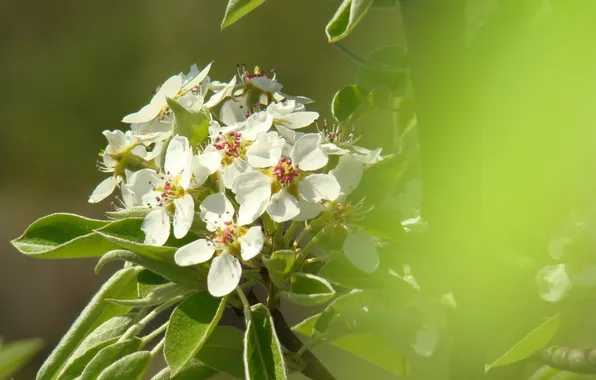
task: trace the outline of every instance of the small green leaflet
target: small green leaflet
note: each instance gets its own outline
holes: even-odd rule
[[[234,23],[247,14],[252,11],[265,2],[265,0],[229,0],[224,17],[222,21],[221,28],[222,30]]]
[[[280,344],[276,334],[272,318],[267,308],[263,304],[258,304],[251,307],[250,318],[247,327],[244,340],[244,353],[245,375],[247,380],[283,380],[287,379],[284,359]]]
[[[326,27],[326,32],[329,42],[332,43],[336,42],[346,37],[359,22],[366,13],[372,4],[374,0],[344,0]]]

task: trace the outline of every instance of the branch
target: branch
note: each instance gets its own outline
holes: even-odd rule
[[[539,358],[543,363],[553,368],[576,373],[587,374],[596,374],[596,362],[592,359],[596,354],[596,349],[584,348],[576,348],[561,346],[553,346],[545,349],[540,353]]]

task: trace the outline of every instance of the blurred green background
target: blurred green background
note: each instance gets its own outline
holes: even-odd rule
[[[329,105],[335,90],[356,80],[356,66],[327,43],[323,28],[336,9],[336,3],[321,0],[271,1],[221,33],[219,27],[227,2],[211,0],[180,0],[172,2],[145,0],[86,2],[70,0],[48,2],[26,1],[0,1],[0,69],[1,103],[0,195],[3,200],[0,235],[0,335],[8,341],[21,338],[40,337],[46,341],[46,349],[17,379],[29,379],[108,274],[108,270],[97,277],[93,271],[95,260],[42,261],[22,256],[9,243],[37,218],[53,212],[68,212],[100,218],[110,206],[109,201],[96,205],[87,204],[87,197],[104,176],[95,169],[98,152],[107,145],[100,131],[128,127],[119,120],[125,115],[138,109],[150,99],[152,90],[171,75],[188,69],[193,62],[202,67],[214,59],[211,78],[226,81],[235,73],[236,64],[259,65],[266,70],[275,69],[286,93],[308,96],[317,101],[312,107],[330,119]],[[385,9],[371,12],[347,41],[352,49],[365,54],[383,44],[394,42],[398,35],[398,11]],[[358,379],[361,374],[351,365],[345,365],[346,357],[338,356],[333,371],[342,379]],[[337,352],[323,353],[336,358]]]

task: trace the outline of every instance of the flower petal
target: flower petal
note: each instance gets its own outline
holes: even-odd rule
[[[268,78],[261,77],[257,77],[249,80],[252,85],[265,92],[272,93],[279,92],[283,86],[276,81]]]
[[[215,251],[212,242],[205,239],[199,239],[180,248],[175,252],[174,258],[177,265],[182,266],[189,266],[199,264],[208,261],[213,255]]]
[[[253,226],[248,230],[246,234],[238,239],[240,243],[241,247],[241,255],[243,260],[247,261],[255,257],[260,253],[264,243],[264,235],[260,226]]]
[[[193,78],[188,81],[183,87],[182,90],[189,90],[199,85],[207,76],[210,70],[212,63],[211,61],[204,69]],[[195,64],[194,67],[191,67],[191,72],[193,72],[193,69],[197,67],[196,66]]]
[[[231,164],[226,167],[223,171],[223,180],[225,187],[231,189],[236,178],[242,174],[248,172],[252,170],[246,161],[240,158],[235,158]]]
[[[241,266],[238,260],[233,256],[227,253],[222,253],[222,254],[214,258],[212,262],[211,267],[208,274],[207,283],[210,294],[216,297],[221,297],[226,295],[233,291],[239,283],[242,272]]]
[[[131,207],[144,205],[143,198],[146,194],[152,192],[155,187],[159,185],[162,181],[158,174],[153,169],[142,169],[127,176],[127,183],[122,186],[123,200],[128,207]]]
[[[151,103],[146,105],[138,111],[134,113],[126,115],[122,120],[122,122],[127,123],[144,123],[149,122],[156,118],[159,114],[161,110],[162,106],[156,103]]]
[[[224,124],[228,126],[238,122],[242,122],[246,120],[245,113],[247,108],[246,101],[243,97],[241,100],[232,99],[225,101],[222,105],[219,116],[219,120]]]
[[[271,194],[271,183],[272,181],[269,177],[262,173],[257,171],[252,171],[239,175],[233,183],[232,190],[236,195],[236,199],[240,204],[244,204],[252,202],[258,202],[269,198]]]
[[[319,202],[324,199],[333,201],[339,197],[341,188],[336,178],[330,174],[312,174],[299,182],[299,193],[306,201],[313,202]]]
[[[275,222],[283,222],[291,219],[298,215],[300,211],[299,204],[298,200],[292,195],[288,193],[286,189],[282,189],[282,190],[272,195],[268,206],[267,207],[267,212]]]
[[[305,111],[303,112],[295,112],[284,116],[280,119],[274,121],[276,123],[291,129],[300,129],[306,127],[310,125],[319,118],[319,114],[317,112],[309,111]]]
[[[305,134],[296,141],[290,153],[290,157],[294,165],[299,165],[300,169],[307,171],[311,171],[319,169],[325,166],[328,161],[328,155],[320,148],[321,135],[317,134]]]
[[[179,239],[183,238],[188,232],[192,224],[194,217],[194,200],[190,194],[185,194],[182,198],[178,198],[173,201],[175,207],[175,211],[173,219],[174,231],[174,236]]]
[[[250,166],[254,168],[264,168],[273,166],[277,164],[282,155],[283,148],[286,141],[275,132],[259,133],[257,140],[247,149],[246,154],[247,161]]]
[[[188,140],[186,137],[177,135],[178,136],[173,137],[168,146],[166,154],[164,167],[166,171],[173,176],[177,176],[190,167],[193,154]]]
[[[213,146],[209,146],[204,152],[192,158],[192,171],[194,176],[193,187],[199,187],[206,181],[209,176],[217,171],[221,166],[222,156]]]
[[[234,208],[230,201],[227,198],[224,193],[218,193],[207,196],[200,205],[200,217],[207,225],[208,230],[213,231],[219,227],[222,228],[229,222],[233,221]]]
[[[120,152],[128,146],[130,142],[130,137],[121,130],[116,130],[112,131],[106,130],[101,133],[107,138],[109,144],[114,150],[114,152]]]
[[[370,235],[362,231],[357,231],[353,233],[349,232],[344,242],[343,246],[344,254],[354,266],[367,273],[371,273],[375,272],[379,265],[379,258],[377,250],[376,250],[374,241]]]
[[[271,115],[264,111],[263,112],[259,112],[252,115],[247,119],[243,129],[241,130],[242,134],[242,138],[249,141],[253,141],[257,138],[259,134],[268,132],[272,125],[273,119]]]
[[[162,246],[168,239],[170,232],[170,220],[165,209],[160,207],[150,212],[143,221],[141,228],[146,235],[144,242],[144,244]]]
[[[336,178],[341,188],[341,193],[348,195],[359,185],[364,172],[363,164],[357,159],[349,154],[347,154],[340,157],[337,167],[329,172]]]
[[[110,176],[101,182],[95,189],[89,198],[89,203],[97,203],[101,201],[107,197],[112,194],[118,182],[115,176]]]
[[[269,198],[264,198],[266,199],[256,200],[240,205],[238,213],[238,218],[237,223],[241,226],[249,224],[254,221],[264,213],[266,209],[269,204]]]
[[[203,106],[210,108],[216,106],[227,97],[231,95],[236,84],[236,76],[234,76],[230,82],[220,91],[212,95],[208,101]]]
[[[313,202],[309,202],[299,198],[300,213],[291,220],[298,221],[306,221],[314,218],[318,216],[325,208],[321,203]]]

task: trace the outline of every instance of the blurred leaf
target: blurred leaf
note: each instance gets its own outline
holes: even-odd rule
[[[220,372],[224,372],[238,379],[244,379],[243,350],[243,332],[233,327],[219,326],[214,330],[205,344],[195,357],[197,359],[214,369]]]
[[[251,312],[245,335],[244,350],[244,359],[246,378],[247,380],[276,379],[286,379],[286,371],[283,354],[281,348],[274,326],[273,321],[268,309],[262,304],[258,304],[251,307]]]
[[[280,250],[275,252],[269,257],[263,256],[263,261],[269,272],[269,275],[272,281],[277,287],[281,288],[286,285],[288,275],[291,270],[296,258],[296,252],[289,250]]]
[[[199,380],[208,379],[217,374],[217,371],[211,368],[197,359],[193,358],[182,368],[176,376],[171,377],[169,368],[165,368],[152,378],[151,380]]]
[[[546,346],[558,330],[560,323],[560,315],[556,314],[537,327],[506,351],[502,353],[495,359],[488,358],[485,368],[487,372],[492,368],[520,361],[529,357]]]
[[[151,362],[153,357],[151,353],[147,351],[140,351],[128,355],[118,360],[105,369],[96,380],[140,380],[147,370]]]
[[[207,292],[201,292],[191,296],[182,302],[172,313],[165,337],[164,354],[169,367],[173,375],[179,372],[184,365],[193,358],[205,343],[217,325],[221,317],[226,305],[226,296],[220,299],[212,296]]]
[[[187,110],[175,100],[167,98],[167,103],[174,114],[174,135],[178,134],[178,135],[187,137],[191,147],[195,147],[197,145],[202,143],[209,134],[208,128],[209,130],[210,121],[204,113],[200,112],[191,112]]]
[[[404,95],[407,92],[409,80],[408,70],[409,60],[407,52],[404,47],[396,45],[387,45],[379,48],[371,52],[366,58],[367,61],[385,65],[397,69],[392,71],[379,70],[363,65],[359,66],[357,76],[357,81],[358,85],[368,88],[374,89],[380,86],[388,86],[394,96]]]
[[[137,280],[138,294],[139,298],[143,298],[147,296],[151,292],[156,289],[164,286],[170,282],[166,279],[149,270],[145,269],[137,275]]]
[[[42,339],[28,339],[24,340],[10,342],[0,347],[0,380],[8,379],[22,368],[39,352],[43,345]]]
[[[265,0],[229,0],[221,27],[222,30],[234,23],[259,6],[263,4]]]
[[[117,272],[105,283],[91,300],[65,335],[43,364],[37,374],[36,380],[49,380],[54,378],[64,365],[69,356],[94,329],[99,326],[112,317],[123,314],[129,311],[131,307],[126,307],[112,304],[105,302],[105,298],[121,298],[134,297],[136,294],[136,276],[140,269],[138,268],[126,268]]]
[[[368,10],[374,0],[344,0],[326,27],[326,32],[329,42],[332,43],[340,40],[346,37],[358,23]]]
[[[301,305],[307,306],[324,303],[334,297],[335,293],[334,289],[328,281],[320,277],[306,273],[295,273],[290,278],[288,287],[280,292],[280,297]]]
[[[135,316],[134,314],[126,314],[113,317],[103,323],[89,334],[81,343],[69,358],[58,377],[59,380],[73,379],[77,378],[82,372],[89,361],[103,348],[117,341],[118,337],[124,333],[133,323]]]
[[[326,279],[332,283],[340,286],[352,289],[379,289],[383,288],[384,284],[381,273],[376,273],[372,275],[367,274],[351,265],[346,265],[336,260],[331,260],[324,265],[317,275]]]
[[[369,334],[356,334],[344,336],[333,340],[330,343],[335,346],[375,365],[395,375],[407,375],[409,371],[406,360],[402,353],[381,336]]]
[[[398,0],[374,0],[372,6],[375,7],[381,8],[386,7],[393,7],[397,6],[397,4]]]
[[[466,0],[465,12],[466,14],[466,24],[465,33],[466,39],[469,43],[473,40],[476,34],[486,23],[497,8],[499,4],[499,0]]]
[[[336,336],[354,332],[351,322],[354,318],[354,314],[360,313],[363,309],[368,310],[372,303],[377,303],[379,298],[377,294],[366,291],[358,290],[353,290],[349,293],[341,296],[337,298],[327,306],[316,321],[313,331],[315,335],[324,333]]]
[[[175,283],[196,289],[200,289],[201,285],[198,280],[198,272],[190,267],[182,267],[178,266],[172,261],[161,260],[141,255],[140,254],[124,250],[116,250],[106,253],[98,262],[95,269],[97,274],[106,263],[114,261],[127,261],[141,266],[152,271],[165,278]],[[111,298],[118,298],[116,297],[108,297]]]
[[[116,304],[133,307],[147,307],[157,305],[169,300],[177,296],[183,295],[193,291],[193,290],[174,284],[170,284],[156,289],[151,292],[144,298],[130,299],[121,300],[117,299],[107,299],[106,301]]]
[[[332,100],[332,113],[334,117],[339,123],[348,120],[352,120],[352,116],[357,112],[355,111],[364,105],[370,106],[369,102],[363,103],[368,99],[369,91],[357,85],[348,85],[337,91]]]
[[[117,342],[116,342],[100,350],[92,359],[84,369],[79,380],[94,380],[108,367],[119,359],[136,351],[142,346],[142,340],[136,337],[133,338]]]
[[[177,249],[176,247],[158,246],[143,244],[145,236],[141,228],[143,222],[143,218],[128,218],[113,222],[94,232],[120,248],[126,249],[145,256],[150,256],[158,258],[166,256],[172,257]]]
[[[113,211],[107,211],[106,214],[111,218],[118,220],[130,218],[145,218],[148,213],[152,211],[150,208],[143,206],[137,206],[135,207],[126,208]]]
[[[10,242],[21,252],[35,258],[76,258],[100,256],[111,249],[114,249],[114,245],[93,234],[94,229],[106,226],[110,222],[90,219],[71,214],[52,214],[38,220],[29,226],[22,236]]]

